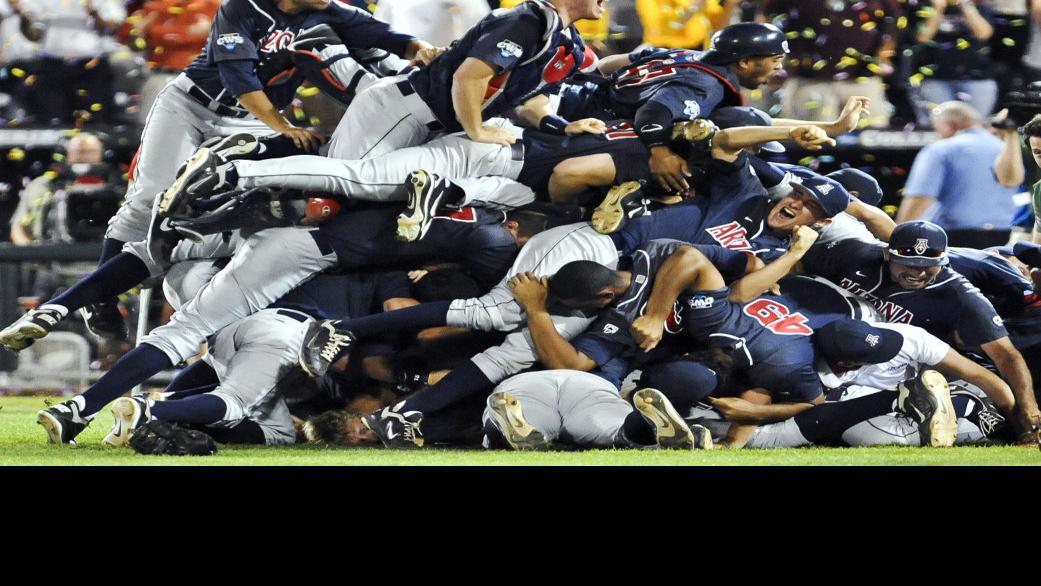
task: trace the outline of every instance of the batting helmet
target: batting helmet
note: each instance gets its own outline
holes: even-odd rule
[[[701,61],[708,64],[719,65],[729,64],[743,58],[787,54],[789,50],[788,45],[784,32],[771,24],[749,22],[730,25],[715,33],[712,38],[711,48],[702,56]]]

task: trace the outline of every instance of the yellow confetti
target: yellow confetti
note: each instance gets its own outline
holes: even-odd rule
[[[843,56],[836,65],[836,69],[844,69],[853,66],[857,64],[857,60],[847,56]]]
[[[15,67],[10,70],[12,75],[16,77],[21,78],[25,76],[26,72],[22,69]]]
[[[817,34],[815,30],[811,28],[805,28],[802,32],[802,37],[808,39],[812,39],[816,38]]]
[[[803,105],[804,108],[808,110],[818,110],[821,106],[821,102],[818,100],[807,100]]]
[[[1011,47],[1015,46],[1016,44],[1014,39],[1007,37],[1005,37],[1001,39],[1002,44],[1006,46]]]
[[[85,69],[89,70],[95,68],[99,63],[100,62],[98,58],[93,58],[84,64]]]
[[[309,120],[310,125],[313,126],[317,126],[319,125],[321,121],[319,117],[315,116],[311,116]]]
[[[864,31],[871,31],[877,28],[877,23],[873,21],[869,21],[862,24],[860,28]]]
[[[181,14],[185,12],[184,7],[172,6],[168,8],[168,12],[171,14]]]
[[[803,166],[807,166],[812,164],[815,161],[815,157],[809,156],[803,158],[799,160],[799,165]]]
[[[136,49],[142,50],[146,48],[147,44],[145,40],[141,38],[136,38],[134,41],[134,45]]]
[[[908,80],[911,86],[915,88],[920,87],[925,78],[925,76],[921,74],[914,74],[909,77]]]
[[[103,108],[102,104],[98,103],[95,103],[91,104],[90,109],[93,112],[98,112],[102,110]]]
[[[932,68],[924,66],[923,66],[919,68],[919,72],[924,76],[932,76],[936,73],[935,72]]]
[[[885,17],[885,13],[883,9],[878,9],[874,12],[874,16],[877,18],[883,18]]]
[[[37,79],[35,75],[29,75],[25,80],[25,85],[30,86],[34,85]]]
[[[831,25],[832,23],[831,19],[829,18],[822,18],[820,21],[821,25],[826,27]]]
[[[867,65],[867,69],[873,73],[877,75],[882,75],[884,72],[881,66],[875,63],[871,63]]]
[[[828,63],[824,58],[813,63],[812,67],[814,71],[819,71],[825,68]]]
[[[848,28],[853,27],[854,23],[854,21],[850,19],[846,19],[841,22],[843,26]]]
[[[871,154],[864,154],[862,157],[863,160],[868,162],[872,162],[876,160],[875,156]]]
[[[963,38],[958,38],[955,44],[956,48],[960,50],[965,50],[971,47],[969,41]]]
[[[794,39],[799,37],[799,32],[797,31],[790,31],[786,33],[786,37],[789,39]]]
[[[897,28],[902,30],[906,28],[908,23],[908,20],[906,16],[902,16],[897,19]]]
[[[88,95],[88,91],[85,89],[80,89],[76,90],[76,95],[80,97],[84,97]]]
[[[57,171],[52,170],[48,170],[43,174],[46,178],[51,180],[55,179],[58,175]]]
[[[9,150],[6,156],[8,160],[13,161],[20,161],[25,159],[26,155],[25,151],[20,148],[15,147]]]
[[[296,93],[302,97],[312,97],[320,93],[320,89],[315,87],[300,87]]]

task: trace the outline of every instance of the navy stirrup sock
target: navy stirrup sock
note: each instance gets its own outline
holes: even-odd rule
[[[104,238],[102,245],[102,249],[98,264],[99,268],[101,266],[120,253],[125,243],[124,241],[111,238]]]
[[[107,301],[141,283],[150,276],[147,265],[137,257],[129,253],[119,253],[89,275],[55,298],[47,302],[47,304],[60,305],[68,309],[70,313],[85,306]]]
[[[173,365],[169,358],[158,348],[147,343],[139,346],[126,354],[103,376],[82,395],[84,402],[83,415],[91,415],[98,412],[106,405],[155,374]]]
[[[425,415],[439,411],[455,403],[482,393],[486,395],[494,388],[494,383],[471,361],[454,369],[436,384],[418,393],[406,400],[399,412],[418,411]]]
[[[447,314],[451,301],[437,301],[417,305],[403,309],[379,313],[359,318],[340,321],[337,328],[350,330],[357,339],[367,339],[384,333],[404,330],[443,326],[447,325]]]
[[[211,394],[201,394],[177,400],[157,401],[151,405],[151,415],[157,419],[164,421],[194,424],[208,424],[217,422],[222,420],[227,410],[226,404],[221,398]]]

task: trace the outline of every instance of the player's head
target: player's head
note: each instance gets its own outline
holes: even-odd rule
[[[715,65],[726,65],[736,74],[742,86],[748,89],[754,89],[765,83],[774,75],[782,69],[784,56],[789,52],[788,44],[783,32],[774,25],[762,23],[737,23],[724,28],[713,35],[711,47],[702,57],[703,62]]]
[[[931,110],[931,118],[934,129],[941,138],[947,138],[964,129],[980,126],[983,122],[980,114],[969,104],[959,101],[948,101],[938,105]]]
[[[626,281],[620,273],[594,261],[579,260],[571,262],[563,266],[556,274],[549,278],[548,292],[553,300],[573,309],[588,310],[598,310],[610,305],[626,290]]]
[[[95,165],[103,162],[104,148],[102,142],[96,135],[88,133],[78,133],[67,141],[65,145],[65,163],[70,165],[75,164],[88,164]]]
[[[1041,114],[1038,114],[1020,129],[1021,134],[1025,137],[1036,164],[1041,166]]]
[[[721,130],[731,128],[753,126],[772,126],[772,117],[764,111],[751,107],[725,107],[714,110],[708,118]],[[755,149],[750,149],[754,154],[761,150],[773,153],[782,153],[786,151],[780,142],[774,141],[758,144]]]
[[[333,0],[279,0],[278,4],[280,9],[288,13],[293,13],[306,10],[326,10],[331,4]]]
[[[898,225],[891,235],[888,247],[884,252],[884,257],[888,262],[891,279],[905,289],[922,289],[933,282],[947,260],[946,250],[948,241],[945,231],[939,226],[927,221],[912,221]]]
[[[341,411],[329,411],[319,415],[309,418],[303,427],[302,431],[308,442],[335,445],[357,445],[378,444],[379,440],[376,435],[362,424],[360,416]]]
[[[512,210],[507,215],[507,219],[503,226],[513,234],[517,241],[518,246],[522,246],[532,237],[547,229],[548,223],[548,217],[544,214],[529,210]]]
[[[604,14],[604,6],[607,0],[550,0],[553,5],[572,22],[585,19],[590,20],[599,20]]]
[[[838,182],[821,176],[800,179],[802,182],[791,182],[793,191],[775,204],[767,218],[767,224],[774,231],[792,233],[801,226],[823,227],[831,222],[831,218],[842,211],[848,206],[849,194]]]
[[[883,197],[883,192],[877,180],[866,173],[857,169],[848,168],[828,173],[826,177],[835,180],[845,188],[850,195],[867,204],[877,206]]]
[[[813,336],[815,347],[819,355],[825,359],[834,372],[839,373],[860,368],[866,365],[883,363],[893,359],[899,352],[903,344],[903,335],[893,330],[875,327],[866,322],[852,319],[843,319],[834,321],[816,330]]]

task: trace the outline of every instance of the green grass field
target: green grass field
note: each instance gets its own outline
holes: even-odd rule
[[[621,450],[525,453],[432,449],[405,452],[369,448],[347,449],[306,446],[267,448],[222,447],[217,455],[210,457],[160,457],[140,456],[127,449],[115,449],[102,446],[100,441],[111,425],[111,417],[106,410],[79,438],[79,447],[61,447],[47,444],[44,432],[35,422],[35,412],[45,405],[43,397],[0,397],[0,465],[271,465],[316,466],[375,465],[649,465],[1041,465],[1041,450],[1025,447],[972,447],[941,449],[898,448],[862,448],[858,449],[818,448],[766,451],[721,450],[705,452],[668,452]]]

